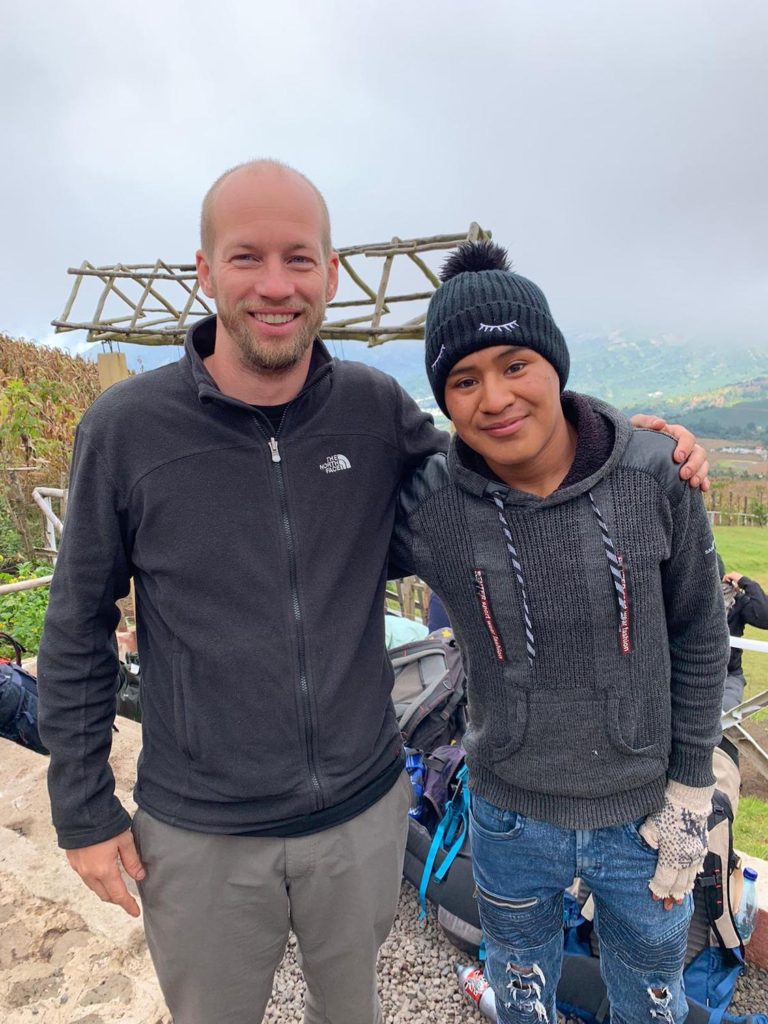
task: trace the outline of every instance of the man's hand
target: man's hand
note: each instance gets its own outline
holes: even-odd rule
[[[700,445],[696,443],[695,435],[680,424],[669,424],[661,417],[642,414],[637,414],[631,417],[631,423],[636,427],[666,432],[676,439],[677,445],[673,454],[674,461],[682,464],[679,476],[693,488],[700,488],[704,493],[710,489],[710,483],[708,475],[709,467],[707,451]]]
[[[739,588],[740,581],[743,577],[742,573],[735,571],[727,572],[723,577],[723,582],[730,583],[735,588]]]
[[[102,901],[113,903],[121,907],[132,917],[139,917],[140,912],[138,904],[128,891],[121,873],[120,866],[133,879],[139,881],[145,877],[145,871],[138,855],[131,831],[128,830],[113,838],[101,843],[78,849],[65,851],[71,867],[77,872],[85,884],[97,894]]]

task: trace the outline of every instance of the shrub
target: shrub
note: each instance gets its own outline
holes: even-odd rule
[[[8,633],[21,643],[30,655],[38,653],[44,618],[48,602],[49,588],[45,586],[39,588],[0,595],[0,631]],[[0,573],[0,583],[11,583],[26,579],[50,575],[52,570],[50,565],[36,565],[26,562],[18,566],[18,574]]]

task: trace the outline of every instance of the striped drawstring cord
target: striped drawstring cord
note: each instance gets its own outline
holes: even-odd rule
[[[494,494],[493,499],[496,506],[504,534],[507,547],[519,586],[522,600],[526,639],[526,643],[529,665],[533,666],[536,654],[533,630],[526,592],[522,566],[517,552],[514,545],[510,529],[505,515],[503,502],[498,494]]]
[[[625,583],[621,565],[615,551],[614,545],[608,532],[608,528],[594,499],[591,490],[588,494],[594,512],[597,518],[615,589],[620,615],[625,615],[627,611],[625,596]]]

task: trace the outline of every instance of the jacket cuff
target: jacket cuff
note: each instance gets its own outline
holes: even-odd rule
[[[708,749],[685,747],[675,747],[671,752],[667,774],[669,783],[674,782],[696,789],[713,786],[716,781],[712,767],[713,749]]]
[[[104,826],[87,830],[69,831],[58,831],[58,844],[61,849],[78,849],[104,842],[117,836],[129,829],[131,825],[131,817],[121,805],[119,817]]]
[[[714,791],[714,784],[703,787],[691,787],[670,779],[666,789],[666,796],[669,801],[680,807],[684,808],[697,815],[708,815],[711,809],[712,798]]]

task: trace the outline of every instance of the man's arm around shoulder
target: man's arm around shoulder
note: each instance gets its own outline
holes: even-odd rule
[[[396,398],[396,429],[401,451],[403,455],[406,473],[420,466],[429,456],[439,452],[447,452],[450,437],[447,432],[437,429],[432,416],[420,409],[414,400],[400,385],[393,381]]]

